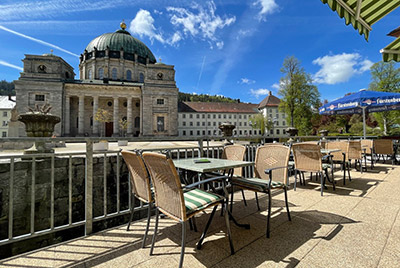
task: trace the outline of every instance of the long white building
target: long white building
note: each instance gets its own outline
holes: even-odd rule
[[[15,106],[15,96],[14,98],[13,96],[11,101],[8,96],[0,96],[0,137],[8,137],[9,135],[9,124],[11,117],[11,111]]]

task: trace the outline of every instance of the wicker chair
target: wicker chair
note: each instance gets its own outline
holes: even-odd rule
[[[295,163],[295,169],[297,174],[298,171],[303,172],[315,172],[320,177],[321,183],[321,195],[322,197],[325,184],[325,178],[329,179],[328,172],[329,164],[323,164],[322,161],[323,158],[328,158],[328,156],[322,156],[321,151],[321,147],[316,144],[298,143],[292,145],[293,154]],[[294,189],[296,189],[297,180],[297,176],[295,174],[295,180]],[[333,177],[331,183],[332,182],[333,188],[335,191],[335,182]]]
[[[270,227],[271,205],[271,190],[276,189],[282,189],[284,190],[286,206],[289,222],[291,219],[289,209],[287,196],[288,174],[288,164],[290,153],[290,148],[283,145],[277,145],[273,144],[269,145],[265,145],[257,148],[255,159],[255,165],[254,169],[255,173],[255,178],[232,177],[232,185],[256,192],[268,193],[268,212],[266,236],[270,238]],[[231,193],[231,209],[233,202],[233,190]]]
[[[135,198],[136,198],[143,202],[148,203],[148,208],[147,223],[142,245],[144,247],[148,232],[150,221],[152,205],[154,201],[150,184],[150,180],[149,175],[141,156],[138,152],[122,151],[121,153],[124,160],[128,168],[130,176],[131,187],[132,191],[132,203],[130,219],[127,226],[127,231],[128,231],[135,211],[134,207],[134,202]]]
[[[357,170],[357,165],[359,165],[361,173],[363,172],[362,161],[364,157],[365,168],[366,170],[366,158],[365,156],[363,157],[361,145],[361,141],[357,141],[353,140],[354,141],[349,141],[348,150],[348,159],[350,162],[350,167],[351,165],[351,160],[355,160],[355,167]]]
[[[150,253],[152,256],[158,228],[159,212],[160,211],[172,219],[182,224],[182,235],[181,254],[179,267],[182,267],[185,249],[186,229],[186,222],[198,213],[203,211],[209,207],[213,207],[213,209],[204,231],[197,245],[199,250],[216,210],[217,206],[221,204],[225,210],[226,207],[223,196],[203,191],[195,187],[207,181],[206,180],[187,186],[187,190],[183,191],[178,174],[172,160],[163,154],[148,152],[144,152],[143,158],[150,172],[154,187],[156,210],[156,220]],[[224,213],[227,230],[232,255],[234,252],[231,236],[228,213]],[[207,180],[210,181],[217,178],[212,178]]]
[[[392,166],[394,163],[394,155],[393,144],[392,140],[388,139],[376,139],[378,140],[374,140],[374,154],[377,155],[378,155],[378,161],[381,155],[385,164],[386,160],[384,156],[390,156],[390,158],[392,161]]]
[[[371,162],[371,169],[373,169],[374,165],[374,140],[363,139],[362,141],[361,139],[361,144],[364,156],[366,162],[366,157],[369,156],[370,156]]]
[[[326,145],[326,149],[340,149],[341,151],[331,153],[332,157],[332,160],[334,164],[339,164],[342,166],[343,174],[343,183],[345,186],[346,171],[347,171],[349,179],[351,182],[350,167],[348,159],[349,143],[346,141],[331,141],[333,142],[328,142]]]

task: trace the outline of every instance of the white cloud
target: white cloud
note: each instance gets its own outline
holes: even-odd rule
[[[24,38],[38,43],[61,51],[74,56],[77,57],[79,57],[80,56],[76,54],[60,47],[58,46],[44,41],[27,35],[17,32],[5,27],[0,25],[0,29],[19,36]]]
[[[181,39],[182,41],[182,37],[180,33],[181,32],[175,32],[171,38],[170,37],[169,43],[172,44],[178,43]]]
[[[168,11],[171,17],[170,21],[172,25],[173,25],[181,30],[185,36],[190,36],[194,38],[200,37],[202,39],[210,42],[210,47],[213,47],[214,42],[218,49],[221,49],[223,47],[224,43],[218,38],[216,33],[218,29],[222,29],[234,23],[236,19],[236,16],[231,17],[221,18],[221,16],[215,14],[216,10],[216,7],[213,1],[211,1],[206,3],[205,7],[195,3],[192,7],[192,11],[188,9],[184,8],[172,7],[167,7],[167,11]]]
[[[253,84],[257,81],[246,78],[241,78],[240,81],[237,82],[240,84]]]
[[[313,77],[314,83],[329,84],[335,84],[339,83],[346,82],[352,77],[357,74],[363,73],[369,70],[373,63],[367,59],[363,59],[362,56],[357,53],[341,53],[343,54],[332,55],[328,55],[315,59],[312,63],[321,66],[321,68]]]
[[[277,90],[281,89],[280,88],[280,83],[274,83],[271,87]]]
[[[265,89],[259,88],[261,89],[251,89],[250,91],[251,95],[256,96],[254,97],[259,98],[261,96],[268,95],[270,91],[271,90]]]
[[[275,0],[258,0],[252,4],[255,6],[261,7],[261,9],[258,14],[258,18],[261,20],[265,20],[265,16],[268,14],[271,14],[278,10],[279,6],[276,4]]]
[[[155,39],[162,43],[165,43],[165,41],[161,34],[156,32],[158,32],[154,25],[154,20],[149,11],[141,9],[137,12],[137,13],[134,19],[131,21],[129,29],[132,34],[136,34],[142,37],[146,36],[153,42],[154,38]]]
[[[0,65],[1,65],[13,68],[18,70],[23,71],[23,68],[19,66],[14,65],[10,63],[6,62],[2,60],[0,60]]]

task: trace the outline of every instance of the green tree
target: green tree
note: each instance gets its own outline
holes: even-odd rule
[[[15,87],[13,82],[8,82],[5,80],[1,80],[0,83],[0,95],[15,95]]]
[[[381,61],[374,64],[371,68],[371,82],[369,86],[369,90],[389,92],[400,92],[400,69],[396,67],[394,62],[385,63]],[[384,112],[375,113],[375,117],[379,125],[383,131],[384,135],[389,135],[392,131],[393,125],[400,123],[400,111],[386,111]]]
[[[265,130],[269,131],[270,130],[273,128],[273,122],[265,117],[262,113],[261,113],[254,115],[249,118],[249,121],[253,129],[258,129],[261,131],[261,135],[265,135]]]
[[[104,137],[105,135],[105,125],[104,123],[112,122],[112,117],[113,119],[111,112],[108,111],[104,109],[100,108],[98,108],[96,113],[94,117],[94,121],[95,120],[102,123],[100,127],[101,127],[101,136]]]
[[[287,117],[287,121],[289,125],[298,129],[300,135],[307,135],[312,133],[312,122],[313,113],[317,113],[320,102],[319,98],[320,96],[318,89],[312,82],[311,75],[305,72],[305,71],[301,66],[299,60],[293,56],[285,58],[281,71],[284,75],[280,80],[280,88],[278,94],[282,96],[281,102],[279,108],[288,115]]]

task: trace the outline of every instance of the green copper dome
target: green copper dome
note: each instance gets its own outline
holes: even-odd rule
[[[156,59],[151,51],[144,43],[130,35],[131,34],[123,29],[120,29],[113,33],[106,33],[99,36],[94,39],[87,45],[86,50],[89,53],[95,50],[95,48],[99,51],[105,51],[108,47],[110,51],[119,51],[123,49],[125,54],[126,53],[136,54],[140,57],[144,58],[144,59],[148,57],[150,63],[155,63]]]

